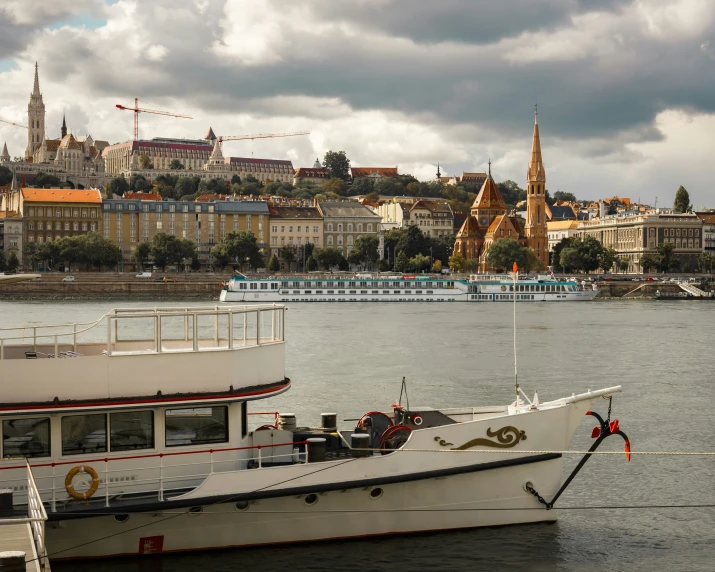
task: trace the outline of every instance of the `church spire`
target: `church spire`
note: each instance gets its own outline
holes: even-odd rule
[[[65,114],[63,112],[63,120],[61,130],[61,137],[64,138],[67,134],[67,130]]]
[[[538,121],[538,108],[535,104],[534,119],[534,128],[532,140],[532,147],[527,179],[533,181],[541,181],[545,179],[545,174],[542,159],[542,155],[540,141],[540,137]]]
[[[5,142],[3,147],[2,154],[0,154],[0,163],[9,162],[10,162],[11,159],[8,150],[6,142]]]
[[[19,189],[18,183],[15,170],[13,168],[13,176],[10,188],[11,191],[18,191]]]
[[[39,85],[38,64],[36,61],[35,65],[34,86],[32,95],[36,96],[40,96],[41,95]]]
[[[441,178],[440,165],[438,161],[437,172],[437,180],[439,180]]]

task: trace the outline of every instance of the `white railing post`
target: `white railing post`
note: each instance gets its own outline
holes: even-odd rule
[[[243,315],[243,345],[247,347],[247,313],[244,308]]]
[[[4,339],[0,339],[0,360],[4,360]]]
[[[160,453],[159,456],[160,460],[159,475],[159,501],[164,501],[164,494],[163,471],[163,454]]]
[[[51,510],[53,513],[56,512],[56,468],[54,463],[52,463],[52,489]]]
[[[219,307],[215,305],[215,322],[214,327],[215,325],[214,338],[214,347],[218,347],[219,345]]]
[[[232,350],[234,346],[233,341],[233,311],[229,309],[228,320],[228,348]]]
[[[257,310],[256,313],[257,318],[256,325],[256,345],[260,345],[260,333],[261,335],[260,328],[260,310]]]
[[[197,316],[195,312],[192,315],[192,323],[193,329],[192,327],[193,341],[193,351],[196,352],[199,350],[198,331],[198,327]]]
[[[271,337],[272,341],[276,341],[276,306],[277,305],[273,304],[272,315],[272,324]]]
[[[258,465],[260,469],[262,466],[262,449],[260,445],[258,447]]]
[[[33,351],[35,351],[37,350],[36,345],[36,332],[37,328],[35,327],[33,327]]]
[[[59,358],[58,343],[58,337],[56,333],[54,336],[54,352],[55,358]]]
[[[161,322],[159,314],[155,314],[155,351],[160,354],[162,350],[161,343]]]
[[[109,478],[108,465],[108,461],[109,460],[105,459],[104,471],[105,483],[105,507],[109,507],[110,506],[109,501]]]
[[[184,341],[188,341],[188,307],[185,311],[184,322],[184,337],[185,335]]]
[[[107,350],[106,350],[108,355],[111,355],[111,321],[111,317],[107,316]]]
[[[210,474],[212,475],[214,472],[214,453],[213,449],[210,449]]]
[[[73,351],[77,353],[77,325],[75,322],[73,325]]]

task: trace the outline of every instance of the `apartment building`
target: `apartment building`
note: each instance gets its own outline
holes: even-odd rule
[[[297,249],[306,244],[311,244],[320,249],[323,245],[323,225],[322,216],[317,207],[293,206],[269,206],[270,244],[270,255],[276,254],[280,258],[280,249],[286,246],[290,246]]]
[[[19,197],[20,201],[19,210],[25,221],[25,241],[30,242],[47,242],[67,236],[74,236],[85,233],[101,231],[101,221],[100,214],[102,206],[102,198],[99,190],[45,189],[22,188]]]
[[[368,235],[377,236],[380,241],[379,251],[383,252],[382,237],[380,230],[380,217],[369,208],[355,201],[345,201],[341,202],[319,202],[318,207],[323,219],[323,230],[326,247],[334,247],[338,249],[347,257],[351,250],[355,240],[361,236]]]

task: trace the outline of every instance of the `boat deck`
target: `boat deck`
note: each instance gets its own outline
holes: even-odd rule
[[[12,519],[0,520],[0,552],[13,551],[20,551],[25,553],[26,567],[26,572],[41,572],[40,560],[37,557],[31,528],[29,523],[25,522],[12,523]],[[49,562],[44,568],[45,572],[50,572]]]

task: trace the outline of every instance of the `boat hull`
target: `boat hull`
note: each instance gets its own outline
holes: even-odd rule
[[[134,512],[122,523],[112,515],[55,521],[50,524],[47,533],[48,551],[52,559],[91,558],[200,550],[345,538],[556,521],[557,510],[546,510],[524,488],[525,482],[532,482],[547,496],[556,492],[561,479],[562,463],[561,457],[478,471],[412,481],[315,493],[317,500],[312,504],[308,494],[269,498],[236,504],[233,499],[213,504],[197,504],[193,510],[182,508]]]

